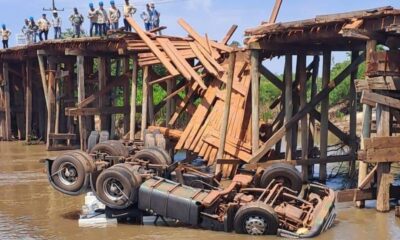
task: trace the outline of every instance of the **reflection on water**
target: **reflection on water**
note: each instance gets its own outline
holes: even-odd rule
[[[172,239],[176,240],[201,239],[256,239],[248,236],[185,228],[156,227],[152,226],[119,225],[114,227],[100,229],[94,228],[79,228],[76,216],[83,202],[83,197],[69,197],[57,192],[50,187],[43,172],[43,165],[37,161],[42,158],[53,156],[60,153],[51,153],[44,151],[44,146],[25,146],[21,143],[7,143],[1,142],[0,149],[0,239],[97,239],[122,239],[126,240],[133,239]],[[349,204],[339,204],[337,221],[335,227],[317,239],[400,239],[400,220],[395,219],[393,212],[386,214],[377,213],[374,209],[374,202],[368,204],[369,209],[360,210]],[[276,237],[262,237],[262,239],[276,239]]]

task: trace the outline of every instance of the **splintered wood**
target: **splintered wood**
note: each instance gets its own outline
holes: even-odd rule
[[[152,126],[148,130],[159,130],[169,137],[177,140],[175,150],[188,150],[197,154],[211,165],[216,163],[218,150],[221,140],[220,132],[222,123],[226,94],[226,86],[229,76],[233,76],[231,99],[223,156],[224,160],[237,159],[247,162],[251,160],[251,116],[250,87],[251,79],[249,67],[249,56],[244,52],[227,45],[237,27],[233,25],[221,42],[209,40],[207,35],[203,36],[195,31],[188,23],[181,18],[178,22],[189,35],[185,38],[162,36],[157,36],[144,32],[133,19],[127,18],[128,22],[132,25],[140,39],[132,39],[126,40],[128,51],[138,51],[138,62],[141,67],[162,64],[170,74],[151,81],[151,84],[161,84],[174,79],[178,76],[182,76],[184,82],[167,96],[164,101],[171,99],[184,92],[184,96],[178,103],[174,112],[170,117],[167,125],[174,127],[180,116],[189,110],[194,113],[183,131]],[[234,51],[236,55],[233,71],[230,75],[228,57]],[[222,169],[225,175],[230,174],[235,168],[234,164],[223,164]],[[200,104],[196,107],[193,102],[199,97]]]

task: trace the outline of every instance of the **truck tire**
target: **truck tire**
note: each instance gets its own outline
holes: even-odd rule
[[[92,172],[94,169],[94,164],[92,159],[87,153],[79,151],[76,151],[64,154],[56,158],[51,168],[51,177],[55,185],[61,189],[68,192],[78,192],[88,187],[84,184],[87,182],[86,179],[87,174]]]
[[[147,161],[152,164],[163,165],[168,165],[168,161],[164,155],[159,149],[155,148],[145,148],[136,153],[133,157],[133,160],[142,160]]]
[[[239,209],[235,215],[234,222],[234,228],[236,232],[240,234],[259,235],[276,235],[279,225],[279,220],[277,215],[273,209],[268,205],[262,202],[252,202],[243,206]]]
[[[274,179],[278,182],[283,183],[283,187],[284,186],[300,194],[300,193],[302,189],[302,178],[298,170],[293,166],[288,164],[282,163],[276,163],[271,166],[266,168],[263,173],[260,179],[259,186],[263,188],[267,187]]]
[[[110,141],[105,141],[94,146],[90,152],[92,154],[97,152],[104,153],[110,156],[116,156],[127,157],[129,156],[129,152],[127,148],[124,146],[122,142],[114,140],[108,140]]]
[[[155,151],[156,151],[160,153],[161,153],[164,158],[164,160],[168,166],[169,165],[172,164],[173,161],[172,161],[171,157],[165,149],[162,149],[158,147],[154,147],[152,148],[147,148]]]
[[[140,186],[141,182],[141,178],[137,173],[133,172],[126,166],[121,166],[125,164],[119,164],[103,171],[97,179],[96,184],[96,192],[101,202],[102,202],[107,206],[113,209],[124,209],[128,207],[137,203],[138,194],[138,190]]]

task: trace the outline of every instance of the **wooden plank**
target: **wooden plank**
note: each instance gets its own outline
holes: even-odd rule
[[[133,57],[133,66],[132,73],[131,90],[131,94],[130,105],[131,109],[130,116],[130,140],[133,141],[135,140],[136,126],[136,117],[137,109],[136,111],[137,92],[137,88],[138,70],[139,72],[138,65],[138,56],[135,54]]]
[[[166,51],[168,55],[168,50],[166,49],[169,49],[174,57],[174,59],[171,59],[173,62],[175,58],[176,59],[181,65],[189,74],[189,78],[186,79],[188,80],[190,81],[192,77],[197,83],[198,81],[199,86],[205,90],[207,87],[204,83],[203,79],[200,76],[197,72],[193,70],[193,69],[189,64],[178,52],[174,47],[171,41],[167,39],[164,39],[160,38],[156,40],[163,46],[164,51]],[[178,67],[176,64],[175,65]]]
[[[78,98],[78,102],[82,102],[85,98],[85,71],[84,60],[85,60],[84,56],[77,56],[77,74]],[[87,139],[86,118],[82,116],[79,116],[79,130],[80,138],[81,150],[85,151],[87,148],[86,137]]]
[[[218,159],[222,159],[224,153],[228,127],[229,122],[229,118],[231,107],[231,102],[232,88],[235,70],[236,56],[236,52],[231,52],[229,58],[228,62],[229,60],[228,77],[226,87],[225,104],[224,109],[220,130],[220,143],[218,149],[218,151],[216,157]],[[221,170],[221,165],[217,165],[216,171],[217,175]]]
[[[277,130],[275,134],[264,143],[257,151],[253,156],[249,163],[256,163],[264,156],[265,156],[272,147],[285,136],[286,130],[285,132],[286,128],[284,127],[283,127],[278,130]]]
[[[284,88],[284,84],[281,79],[280,79],[276,76],[269,70],[264,66],[262,65],[260,65],[260,73],[272,83],[277,87],[282,90]]]
[[[390,136],[388,137],[383,137],[365,138],[364,141],[364,148],[365,150],[374,149],[380,149],[391,148],[395,148],[400,146],[400,137],[394,136]]]
[[[259,86],[260,77],[259,68],[260,64],[259,53],[257,50],[253,50],[252,52],[251,50],[251,88],[252,110],[252,117],[251,115],[252,123],[252,151],[253,155],[256,153],[259,148],[259,137],[260,133],[259,128]]]
[[[201,52],[206,59],[215,67],[220,74],[224,73],[225,71],[225,70],[210,54],[210,53],[205,50],[199,43],[195,42],[195,43],[197,47]]]
[[[347,190],[339,191],[336,195],[336,200],[338,203],[347,202],[358,201],[371,200],[375,198],[376,194],[373,190],[364,190],[354,189],[351,189]]]
[[[320,146],[321,158],[326,158],[328,153],[328,135],[329,113],[329,94],[321,101],[321,115]],[[325,51],[323,57],[323,63],[322,84],[322,88],[326,88],[329,87],[329,82],[331,70],[331,51]],[[320,164],[320,173],[319,177],[320,181],[326,181],[327,175],[327,164]]]
[[[298,70],[299,82],[300,90],[299,88],[300,100],[300,107],[303,108],[307,105],[307,83],[306,60],[307,62],[306,56],[303,52],[297,56],[298,66],[299,64]],[[301,155],[301,159],[303,160],[307,160],[309,151],[308,148],[308,134],[309,136],[308,127],[308,118],[306,114],[301,120],[301,148],[302,150]],[[309,176],[308,175],[308,168],[305,164],[302,168],[302,172],[303,180],[304,182],[308,181]]]
[[[350,135],[349,135],[345,133],[340,129],[334,125],[331,121],[328,121],[328,130],[333,134],[340,140],[344,143],[346,144],[350,144]],[[310,116],[316,120],[320,122],[321,122],[322,116],[321,118],[321,113],[320,113],[315,109],[310,112]]]
[[[78,138],[76,134],[70,134],[66,133],[68,134],[62,133],[64,134],[59,134],[51,133],[50,135],[49,133],[49,138],[53,140],[76,140]]]
[[[47,93],[48,88],[47,86],[46,69],[44,60],[44,56],[39,54],[40,49],[39,51],[38,49],[38,61],[40,72],[41,79],[42,85],[44,91],[44,95],[46,103],[46,107],[48,104],[48,91]]]
[[[389,163],[400,162],[400,149],[397,145],[397,147],[393,148],[372,149],[367,149],[367,153],[366,158],[363,162],[370,163]]]
[[[378,166],[376,165],[360,183],[358,184],[358,188],[361,190],[365,190],[367,185],[370,183],[371,183],[371,181],[375,175],[375,174],[377,171]]]
[[[378,189],[377,200],[377,205],[376,207],[377,211],[382,212],[389,212],[390,210],[390,187],[393,182],[394,184],[394,179],[393,175],[388,173],[389,174],[384,173],[381,178],[380,184]]]
[[[130,111],[128,107],[105,107],[101,108],[66,108],[65,111],[66,116],[93,116],[102,114],[109,115],[113,114],[122,113],[126,114]]]
[[[29,143],[32,133],[32,76],[31,65],[31,61],[28,59],[26,62],[26,67],[25,72],[26,70],[25,77],[26,75],[25,82],[26,80],[25,89],[26,87],[25,96],[25,130],[26,135],[25,137],[25,141]]]
[[[361,92],[364,90],[370,90],[368,91],[377,90],[390,90],[395,91],[400,89],[400,77],[388,76],[380,76],[376,77],[370,77],[365,79],[355,80],[357,92]]]
[[[232,25],[231,27],[223,39],[220,43],[224,45],[227,45],[229,41],[232,37],[233,35],[236,31],[238,27],[238,25]]]
[[[170,121],[167,123],[171,126],[173,126],[176,122],[178,118],[184,109],[186,108],[197,89],[198,87],[198,83],[196,82],[190,86],[192,87],[190,88],[188,93],[185,96],[183,100],[179,103],[175,112],[171,117]]]
[[[10,141],[12,137],[11,120],[11,116],[10,95],[10,89],[9,68],[9,63],[7,62],[3,62],[3,74],[4,88],[3,92],[4,96],[3,95],[4,103],[5,124],[4,133],[4,140],[9,141]]]
[[[292,103],[293,95],[292,97],[293,92],[292,87],[293,83],[292,64],[292,55],[286,55],[285,58],[284,80],[285,82],[285,115],[284,122],[287,123],[291,118],[293,114],[293,101]],[[288,161],[292,160],[293,156],[292,147],[292,130],[288,129],[286,133],[286,154],[285,159]],[[280,84],[280,81],[276,81],[279,82]]]
[[[199,59],[200,62],[204,67],[207,71],[216,77],[219,77],[219,74],[209,61],[206,59],[200,50],[195,43],[191,42],[190,41],[190,46],[198,59]]]
[[[143,70],[143,87],[142,91],[143,95],[142,106],[142,111],[141,130],[141,140],[144,141],[146,126],[147,128],[147,124],[148,104],[148,92],[149,74],[149,67],[145,67]]]
[[[55,125],[56,105],[56,82],[55,78],[56,70],[56,65],[53,63],[49,63],[48,83],[47,87],[48,87],[47,93],[48,91],[48,99],[49,101],[47,107],[47,142],[46,144],[48,149],[50,147],[51,143],[50,139],[48,137],[49,134],[55,132]]]
[[[276,22],[282,3],[282,0],[276,0],[275,3],[274,7],[269,20],[269,24],[272,24]]]
[[[177,76],[180,74],[179,73],[171,63],[162,53],[149,37],[146,34],[139,26],[134,20],[133,18],[129,17],[128,17],[124,19],[128,20],[127,21],[146,44],[151,50],[159,59],[166,68],[171,75]]]
[[[363,91],[363,93],[361,99],[361,103],[367,104],[369,105],[374,104],[371,106],[376,107],[376,104],[381,104],[392,108],[399,109],[400,109],[400,100],[390,97],[375,93],[367,91]]]

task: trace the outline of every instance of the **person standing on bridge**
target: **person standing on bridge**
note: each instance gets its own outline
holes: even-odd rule
[[[154,29],[159,28],[160,24],[160,13],[155,9],[155,5],[156,4],[152,3],[150,5],[150,15],[151,25],[152,23],[151,29]]]
[[[144,10],[140,16],[144,23],[145,29],[146,31],[150,31],[150,19],[149,14],[145,11]]]
[[[39,36],[40,41],[47,40],[48,40],[48,35],[50,23],[47,18],[46,15],[47,14],[42,14],[42,18],[38,20]],[[43,37],[43,33],[44,35],[44,40]]]
[[[54,29],[54,39],[61,39],[61,29],[62,21],[60,17],[59,16],[57,11],[53,11],[53,14],[52,25]]]
[[[2,38],[3,48],[6,49],[8,48],[8,44],[9,38],[11,35],[11,30],[10,32],[7,28],[6,30],[6,25],[4,24],[3,23],[1,32]]]
[[[99,2],[99,8],[97,11],[97,17],[98,17],[97,21],[99,30],[99,35],[102,36],[107,34],[107,23],[109,23],[108,15],[106,10],[104,8],[104,4],[101,0],[101,2]]]
[[[94,35],[96,35],[96,37],[99,33],[98,20],[98,11],[94,8],[94,4],[90,2],[89,7],[90,8],[88,13],[88,17],[90,21],[90,37],[93,37],[93,28],[94,30]]]
[[[130,5],[129,0],[125,0],[125,4],[123,8],[124,16],[124,21],[125,31],[130,32],[132,31],[132,28],[128,21],[127,22],[126,18],[131,17],[135,14],[137,10],[134,6]]]
[[[119,21],[121,17],[121,13],[119,9],[116,7],[115,2],[114,0],[113,0],[111,1],[110,2],[111,8],[109,10],[109,19],[111,27],[111,29],[116,30],[118,30],[119,26]]]
[[[37,41],[37,32],[39,28],[35,21],[33,17],[30,17],[29,20],[29,28],[30,32],[32,35],[32,39],[33,43],[36,43]]]
[[[25,24],[22,29],[22,32],[25,36],[26,40],[26,44],[31,44],[33,41],[33,33],[31,29],[30,28],[30,23],[29,19],[25,19]]]
[[[81,32],[81,27],[84,21],[84,19],[83,15],[79,13],[77,8],[75,6],[74,11],[74,13],[70,16],[69,20],[71,21],[72,25],[74,28],[74,38],[80,38]]]

